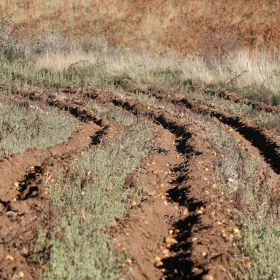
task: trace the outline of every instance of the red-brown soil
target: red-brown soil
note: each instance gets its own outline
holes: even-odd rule
[[[50,196],[44,186],[45,181],[54,182],[56,178],[58,169],[62,169],[66,173],[69,168],[70,163],[73,158],[79,158],[88,146],[93,147],[98,144],[101,138],[106,139],[108,134],[112,136],[118,129],[111,126],[105,126],[101,127],[89,120],[86,124],[81,123],[73,133],[68,140],[56,146],[47,149],[31,148],[24,153],[20,154],[7,155],[0,163],[1,178],[0,179],[0,209],[1,219],[0,242],[0,275],[1,279],[14,279],[14,275],[19,275],[23,271],[25,279],[39,279],[40,272],[42,269],[34,260],[30,258],[29,249],[31,245],[35,244],[38,237],[38,226],[43,225],[48,226],[48,216],[45,211],[45,207],[50,198]],[[88,112],[90,119],[94,116],[93,112]],[[85,111],[80,117],[85,117]],[[99,123],[103,122],[99,119]]]
[[[94,112],[87,108],[87,100],[96,100],[107,106],[116,106],[137,116],[142,116],[153,124],[155,136],[151,143],[155,150],[141,161],[142,170],[140,174],[131,174],[127,180],[133,185],[134,180],[138,179],[143,187],[143,195],[141,201],[134,201],[128,214],[107,230],[118,240],[115,251],[126,250],[131,256],[123,270],[132,272],[130,279],[235,279],[235,274],[229,267],[241,267],[240,252],[234,245],[233,230],[236,226],[233,220],[234,207],[243,207],[236,201],[229,201],[216,186],[217,180],[218,156],[212,146],[206,139],[206,130],[192,122],[172,116],[162,109],[154,108],[146,104],[114,97],[105,92],[87,91],[72,94],[61,88],[57,97],[47,94],[14,92],[14,94],[24,96],[27,102],[35,100],[66,110],[75,117],[80,118],[87,123],[82,123],[67,141],[52,148],[41,150],[33,148],[21,154],[8,155],[0,163],[0,169],[3,175],[0,180],[0,211],[2,218],[0,237],[0,278],[11,279],[22,271],[27,279],[38,279],[42,268],[29,257],[28,246],[36,241],[38,233],[38,225],[46,225],[52,221],[46,220],[44,207],[50,198],[43,185],[45,180],[54,180],[59,167],[67,173],[72,157],[79,158],[85,148],[89,145],[93,148],[99,142],[100,138],[113,137],[119,128],[113,127],[104,119],[97,118]],[[169,101],[193,114],[201,114],[210,121],[217,123],[232,137],[239,140],[240,153],[246,152],[263,161],[263,169],[258,176],[260,180],[273,177],[279,181],[279,139],[274,135],[261,129],[251,122],[189,100],[170,97]],[[168,99],[159,93],[157,97]]]

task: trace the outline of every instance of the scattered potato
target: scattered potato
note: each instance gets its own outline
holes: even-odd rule
[[[156,256],[154,257],[156,261],[161,261],[161,258],[158,256]]]
[[[235,234],[240,234],[241,233],[239,229],[238,228],[234,228],[233,231]]]
[[[155,267],[159,267],[163,265],[163,262],[162,261],[159,261],[155,262],[154,266],[155,264]]]
[[[178,243],[177,240],[174,239],[174,238],[168,236],[166,237],[165,237],[164,241],[166,242],[164,243],[173,244]]]
[[[13,261],[14,259],[14,257],[10,255],[8,255],[4,258],[7,260],[9,260]]]
[[[170,251],[166,248],[167,249],[163,249],[162,252],[164,254],[168,254],[169,252]]]
[[[131,206],[132,207],[133,207],[137,205],[137,202],[135,200],[131,200],[131,204],[130,202]]]

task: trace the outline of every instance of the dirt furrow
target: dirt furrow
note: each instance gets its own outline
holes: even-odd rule
[[[91,98],[105,104],[112,104],[131,112],[137,116],[142,115],[154,123],[157,137],[154,141],[157,153],[153,153],[142,160],[142,173],[138,179],[143,183],[143,201],[133,201],[131,210],[128,216],[119,220],[117,226],[110,229],[110,233],[119,240],[116,250],[125,251],[129,250],[132,256],[127,262],[125,269],[131,271],[133,279],[234,279],[234,274],[229,266],[239,267],[243,265],[237,257],[240,253],[235,244],[233,215],[234,201],[228,201],[222,192],[216,188],[217,179],[216,175],[219,163],[216,153],[210,143],[206,141],[206,133],[204,128],[184,119],[177,118],[160,109],[156,109],[146,104],[123,100],[119,98],[110,97],[107,93],[85,91],[80,93],[84,98],[80,104],[84,102],[85,106],[75,104],[66,101],[73,94],[67,93],[62,98],[50,97],[40,94],[27,95],[30,99],[36,98],[48,103],[68,110],[75,116],[76,112],[84,114],[82,119],[91,119],[90,110],[86,108],[86,98]],[[251,122],[230,115],[186,99],[165,98],[177,105],[183,105],[196,113],[215,117],[215,121],[221,124],[235,138],[241,136],[240,149],[252,151],[257,157],[261,153],[278,175],[279,151],[278,139],[274,135],[259,128]],[[231,131],[227,125],[237,130]],[[261,147],[263,140],[266,148]],[[255,152],[251,145],[248,141],[255,147]],[[261,138],[256,141],[254,137]]]
[[[160,110],[154,109],[148,106],[131,101],[111,100],[114,104],[131,112],[136,115],[144,115],[156,124],[160,124],[157,128],[159,135],[157,139],[158,149],[163,153],[159,155],[154,154],[143,160],[142,165],[144,173],[141,177],[145,194],[143,202],[136,203],[129,215],[120,221],[117,227],[111,229],[111,233],[120,239],[119,247],[121,251],[135,246],[131,251],[132,259],[128,261],[128,268],[132,271],[132,279],[210,279],[206,277],[214,277],[214,279],[232,279],[232,274],[228,267],[229,263],[234,263],[235,249],[232,245],[233,239],[231,238],[234,226],[232,219],[232,205],[224,199],[215,186],[218,161],[215,153],[211,146],[205,139],[205,132],[197,126],[185,120],[178,119]],[[106,96],[100,94],[98,100],[105,103],[109,101]],[[223,238],[222,233],[228,237]]]
[[[180,177],[174,180],[180,183],[175,187],[173,186],[165,192],[172,194],[175,188],[179,189],[177,199],[171,196],[168,197],[171,203],[179,202],[179,206],[187,206],[190,219],[185,225],[185,220],[179,220],[172,224],[171,230],[177,229],[184,232],[183,234],[175,235],[176,243],[176,251],[169,250],[170,256],[166,257],[160,261],[162,271],[166,279],[173,279],[176,277],[183,279],[195,278],[200,279],[213,279],[212,276],[215,275],[214,279],[233,279],[232,271],[228,270],[227,267],[230,263],[237,267],[242,266],[241,262],[235,257],[240,253],[233,248],[236,247],[233,232],[236,228],[231,218],[232,210],[237,206],[234,201],[226,201],[222,191],[213,194],[211,186],[215,186],[215,172],[211,173],[208,167],[202,168],[202,172],[211,176],[212,181],[207,177],[201,178],[201,171],[199,174],[195,172],[201,169],[200,163],[205,161],[207,166],[212,166],[214,172],[217,168],[217,162],[213,163],[211,159],[211,148],[207,142],[203,141],[206,150],[210,149],[206,157],[207,152],[193,152],[202,148],[199,144],[200,140],[194,132],[202,129],[184,120],[175,118],[166,113],[162,110],[155,109],[148,105],[137,103],[133,101],[124,101],[117,98],[109,98],[104,94],[100,93],[91,97],[98,99],[98,101],[106,103],[111,100],[115,105],[131,111],[136,115],[145,115],[156,123],[159,123],[178,137],[183,137],[184,143],[181,142],[177,147],[177,151],[185,151],[187,161],[180,165],[180,169],[185,171],[185,178]],[[253,157],[262,158],[258,149],[252,146],[250,142],[240,134],[222,122],[222,123],[215,119],[219,125],[223,125],[226,131],[240,142],[239,148],[241,153],[247,152],[251,153]],[[265,165],[264,171],[269,178],[274,178],[278,177],[268,165]],[[208,211],[209,217],[202,215],[200,220],[196,220],[197,216]],[[223,246],[223,250],[215,248],[215,243]],[[200,181],[207,181],[207,189]],[[210,195],[210,200],[205,199],[204,194]],[[147,274],[143,274],[139,279],[147,278]],[[159,248],[165,250],[164,244],[160,244]],[[226,245],[221,243],[221,240],[230,243]],[[139,264],[137,257],[134,261],[138,266]],[[199,194],[192,190],[196,187]],[[129,220],[122,224],[124,229],[125,224],[131,220]],[[205,136],[202,131],[202,138],[204,140]],[[200,182],[195,187],[194,182]],[[206,257],[210,252],[211,258]],[[201,155],[201,160],[196,159]],[[134,234],[132,239],[137,239]],[[169,142],[169,153],[171,151]],[[179,250],[182,254],[177,254]],[[249,210],[244,209],[246,213]],[[132,219],[133,223],[136,219]]]
[[[280,137],[268,131],[261,128],[252,121],[245,119],[241,117],[235,116],[215,108],[200,104],[193,100],[186,98],[176,98],[155,92],[151,93],[161,100],[166,100],[171,102],[175,105],[185,104],[184,106],[194,112],[216,118],[220,123],[226,124],[230,126],[238,132],[245,138],[250,141],[252,145],[258,149],[263,156],[265,160],[277,174],[280,174]]]
[[[0,170],[1,174],[0,183],[0,213],[1,217],[0,244],[0,279],[15,279],[15,277],[30,279],[40,279],[40,271],[45,267],[40,267],[36,260],[32,258],[33,254],[30,250],[34,248],[38,238],[38,233],[39,227],[48,227],[51,223],[48,218],[45,208],[46,204],[50,197],[44,186],[45,182],[55,183],[58,169],[63,172],[67,172],[73,159],[81,157],[84,150],[90,147],[94,147],[99,144],[101,139],[105,140],[119,132],[119,128],[107,125],[101,127],[97,124],[107,124],[107,121],[96,117],[92,111],[82,109],[69,103],[61,103],[60,101],[59,106],[73,110],[72,112],[76,117],[89,120],[89,123],[81,123],[73,133],[69,139],[62,143],[53,147],[45,149],[31,148],[24,153],[8,155],[0,162]]]
[[[252,106],[253,109],[261,110],[272,113],[280,113],[280,108],[275,106],[271,106],[266,104],[262,102],[250,100],[239,95],[239,94],[222,89],[220,91],[219,89],[218,96],[221,98],[232,101],[236,103],[241,103],[246,104]]]

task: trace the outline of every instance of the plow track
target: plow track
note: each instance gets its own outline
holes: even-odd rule
[[[235,275],[230,268],[242,265],[236,256],[241,253],[233,244],[232,234],[236,226],[233,221],[234,201],[230,201],[216,188],[219,160],[214,148],[206,139],[206,131],[200,126],[186,119],[178,118],[163,110],[145,104],[110,96],[104,92],[92,91],[79,92],[72,90],[60,89],[64,93],[63,98],[50,96],[46,94],[13,92],[31,100],[36,100],[69,112],[74,117],[84,122],[77,129],[67,141],[54,147],[42,150],[35,148],[29,149],[25,153],[8,156],[0,163],[0,171],[3,175],[0,181],[0,211],[3,221],[0,242],[0,276],[4,279],[13,279],[9,276],[8,271],[15,273],[25,270],[26,279],[38,279],[42,267],[30,260],[24,246],[36,238],[38,225],[47,224],[44,207],[50,198],[44,187],[44,181],[56,179],[58,167],[65,172],[69,171],[70,162],[73,157],[79,158],[88,145],[93,148],[104,138],[113,136],[119,131],[104,118],[100,118],[88,107],[87,100],[99,102],[105,106],[113,106],[129,112],[138,117],[143,117],[151,124],[156,135],[152,141],[154,151],[141,159],[141,171],[137,178],[143,187],[142,199],[132,204],[130,212],[124,217],[117,220],[116,224],[107,230],[117,241],[115,252],[128,251],[131,257],[123,268],[124,272],[130,271],[132,279],[235,279]],[[228,134],[240,141],[240,152],[246,151],[261,159],[265,167],[267,177],[277,177],[280,172],[280,138],[260,128],[252,122],[206,106],[186,98],[178,99],[164,96],[159,93],[154,93],[158,99],[166,100],[177,106],[183,106],[193,114],[201,114],[222,126]],[[137,175],[132,174],[130,180],[132,185]],[[11,246],[10,239],[16,240]],[[13,256],[12,263],[8,257]]]
[[[217,109],[201,104],[193,100],[186,98],[176,98],[168,97],[160,93],[153,92],[152,94],[157,98],[161,100],[165,99],[171,102],[176,106],[177,105],[182,104],[192,111],[199,114],[212,117],[217,119],[218,121],[231,127],[239,133],[246,139],[251,142],[252,146],[256,147],[260,152],[263,156],[266,162],[271,166],[274,171],[278,174],[280,173],[280,137],[266,130],[261,128],[252,121],[245,119],[241,117],[235,116]],[[264,103],[256,102],[261,105],[264,109],[268,107],[272,110],[273,106],[266,106]],[[274,112],[280,110],[276,108],[273,108]]]
[[[244,98],[237,94],[233,92],[230,92],[225,90],[221,90],[218,92],[218,96],[221,98],[232,101],[236,103],[241,103],[246,104],[252,106],[253,109],[261,110],[272,113],[280,113],[280,111],[279,107],[274,106],[270,106],[261,102],[249,100],[249,99]]]
[[[45,208],[51,197],[43,184],[48,181],[54,183],[56,179],[58,169],[67,172],[73,159],[80,158],[84,151],[89,147],[93,148],[100,143],[100,139],[105,139],[110,135],[114,135],[118,129],[113,126],[109,126],[105,119],[97,118],[92,111],[80,108],[74,104],[68,103],[56,102],[55,105],[61,108],[67,108],[77,119],[87,119],[87,123],[81,123],[72,134],[65,142],[47,149],[31,148],[24,153],[10,155],[6,155],[0,164],[1,179],[0,180],[0,213],[1,217],[0,244],[0,279],[14,279],[14,275],[23,275],[19,273],[24,272],[24,279],[39,279],[42,267],[31,258],[28,249],[37,240],[39,226],[48,227],[52,222],[46,212]],[[54,105],[49,99],[41,97],[35,97],[39,100]],[[31,94],[29,98],[34,99],[34,95]]]

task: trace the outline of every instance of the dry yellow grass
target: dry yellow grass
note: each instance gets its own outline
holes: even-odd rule
[[[56,1],[28,0],[23,1],[9,0],[3,0],[0,6],[0,13],[8,15],[13,15],[13,19],[17,27],[22,26],[38,34],[48,31],[58,30],[64,33],[79,35],[86,34],[106,36],[112,45],[120,45],[128,47],[147,48],[159,53],[173,51],[184,53],[197,50],[200,46],[209,43],[209,33],[218,35],[213,40],[223,41],[239,39],[240,46],[255,46],[260,47],[264,45],[275,46],[280,45],[280,41],[277,31],[280,23],[276,20],[280,15],[280,0],[272,1],[264,0],[250,1],[236,0],[238,1],[194,0],[187,1],[181,0],[171,0],[167,1],[157,0],[152,1],[142,0],[129,1],[113,0],[104,1],[98,0],[89,0],[71,1],[61,0]],[[222,28],[227,32],[221,32]]]

